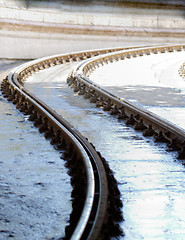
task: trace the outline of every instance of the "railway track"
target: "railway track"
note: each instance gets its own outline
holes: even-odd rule
[[[29,75],[39,70],[47,68],[57,64],[61,64],[66,62],[82,60],[90,57],[95,54],[96,55],[101,54],[97,51],[89,52],[58,56],[47,58],[23,65],[12,71],[2,83],[1,88],[4,95],[8,100],[13,102],[19,110],[25,114],[30,115],[29,120],[34,122],[34,125],[39,128],[39,132],[45,132],[45,137],[50,139],[52,144],[60,151],[62,151],[62,158],[66,159],[66,167],[69,168],[69,174],[71,177],[71,184],[73,188],[71,195],[73,200],[72,204],[73,210],[70,216],[70,224],[66,228],[66,234],[65,239],[108,239],[112,236],[116,236],[122,234],[117,221],[123,218],[120,210],[121,202],[119,199],[120,194],[117,185],[116,181],[110,169],[105,160],[100,153],[95,150],[94,146],[67,122],[60,116],[36,97],[25,89],[22,84]],[[102,50],[103,53],[115,50]]]
[[[179,45],[177,46],[167,46],[147,47],[135,49],[125,50],[114,53],[107,54],[103,56],[97,57],[93,59],[88,60],[77,66],[74,70],[69,76],[67,81],[70,86],[74,89],[74,91],[84,95],[84,98],[88,99],[92,102],[97,104],[95,105],[104,109],[102,110],[109,111],[113,115],[117,115],[119,119],[124,119],[127,125],[133,126],[135,130],[139,131],[143,131],[143,136],[153,136],[155,139],[155,141],[162,142],[166,142],[169,148],[173,149],[178,151],[178,158],[183,159],[185,158],[185,148],[184,144],[185,134],[185,130],[175,125],[153,113],[135,105],[127,100],[124,100],[108,92],[104,89],[91,81],[90,76],[91,72],[102,65],[116,61],[138,57],[145,55],[155,54],[168,52],[168,53],[176,51],[185,51],[185,45]]]
[[[55,148],[62,152],[64,159],[66,159],[66,165],[69,169],[73,190],[71,194],[73,201],[73,210],[70,216],[70,223],[66,228],[66,234],[65,239],[107,239],[124,234],[119,227],[119,222],[123,219],[120,208],[122,207],[120,196],[116,181],[110,169],[105,160],[98,151],[96,152],[95,147],[67,122],[59,115],[25,88],[24,83],[27,77],[36,72],[56,65],[79,61],[79,64],[68,77],[67,82],[78,93],[105,110],[125,120],[127,125],[132,125],[137,131],[143,131],[143,136],[154,136],[156,141],[167,142],[169,147],[179,152],[178,158],[185,158],[185,147],[184,142],[185,134],[184,130],[162,119],[156,115],[141,108],[127,101],[120,99],[101,88],[89,79],[90,74],[95,68],[104,64],[129,58],[142,56],[145,54],[153,54],[177,51],[183,51],[185,46],[157,46],[153,47],[145,47],[121,49],[114,49],[98,50],[54,56],[33,61],[25,64],[13,70],[2,83],[1,88],[4,95],[8,100],[13,102],[22,113],[30,115],[29,119],[38,127],[40,132],[45,132],[45,137],[50,139]]]

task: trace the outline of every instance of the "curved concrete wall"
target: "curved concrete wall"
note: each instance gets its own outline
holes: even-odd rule
[[[0,0],[0,19],[11,19],[28,21],[39,22],[62,24],[72,24],[96,26],[131,27],[136,27],[143,28],[141,27],[156,28],[170,28],[181,29],[185,28],[185,22],[184,15],[183,11],[177,10],[170,10],[158,9],[154,10],[148,9],[142,9],[124,8],[107,6],[103,6],[103,12],[101,5],[68,5],[64,5],[58,2],[36,1],[29,1],[29,2],[21,0]]]
[[[56,54],[89,49],[95,49],[105,47],[115,47],[142,44],[171,42],[178,43],[184,42],[185,30],[185,19],[182,11],[176,10],[154,10],[144,9],[122,8],[116,6],[104,5],[105,6],[91,4],[87,5],[62,4],[55,1],[42,1],[4,0],[0,0],[0,43],[1,49],[0,54],[0,58],[36,58]],[[132,30],[133,33],[139,29],[144,33],[146,28],[150,31],[158,29],[177,31],[181,31],[181,38],[170,38],[166,32],[165,38],[157,38],[153,39],[145,38],[140,39],[138,37],[126,37],[127,33],[127,28]],[[61,26],[67,27],[72,26],[70,33],[65,31]],[[79,32],[80,27],[85,29],[91,27],[91,32],[85,31]],[[119,27],[119,33],[116,35],[113,31]],[[107,34],[110,28],[112,34]],[[42,25],[47,26],[43,29],[41,29]],[[101,37],[98,35],[102,29]],[[99,33],[94,31],[94,30],[98,29]],[[52,29],[47,28],[52,25]],[[104,32],[105,27],[108,29]]]

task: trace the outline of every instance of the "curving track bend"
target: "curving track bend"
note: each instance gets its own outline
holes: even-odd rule
[[[179,153],[178,158],[185,158],[185,146],[184,144],[185,134],[184,130],[150,112],[116,96],[115,96],[91,81],[89,78],[91,72],[96,68],[104,64],[125,59],[146,55],[153,54],[177,51],[184,51],[185,46],[167,46],[144,47],[121,49],[110,49],[76,53],[65,55],[58,55],[33,61],[25,64],[13,70],[3,82],[1,88],[5,96],[16,105],[18,109],[26,114],[30,115],[29,119],[38,127],[40,132],[45,132],[45,137],[51,139],[51,142],[57,149],[62,150],[66,165],[69,169],[69,174],[72,176],[71,181],[73,188],[72,196],[73,200],[73,210],[70,217],[70,224],[66,228],[66,239],[106,239],[123,234],[119,227],[118,219],[122,219],[120,208],[122,204],[120,200],[120,195],[116,181],[107,163],[100,153],[96,151],[93,145],[59,115],[25,88],[24,83],[29,76],[35,72],[57,65],[64,64],[70,62],[79,62],[69,76],[67,82],[78,94],[83,95],[96,105],[126,121],[127,124],[133,126],[136,130],[143,131],[143,136],[154,136],[157,141],[166,142],[170,148],[177,149]]]

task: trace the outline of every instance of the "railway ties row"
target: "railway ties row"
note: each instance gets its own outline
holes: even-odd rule
[[[134,57],[139,57],[145,54],[147,55],[161,53],[179,51],[184,51],[184,45],[180,46],[148,47],[145,48],[133,49],[126,51],[120,51],[115,53],[111,53],[104,56],[97,57],[91,60],[89,60],[76,67],[73,71],[68,77],[67,82],[70,87],[77,93],[84,96],[85,99],[89,99],[90,102],[96,104],[96,106],[101,108],[105,111],[107,111],[112,115],[117,115],[119,119],[124,119],[126,125],[134,126],[132,127],[138,131],[142,131],[145,137],[151,137],[153,136],[156,142],[162,142],[167,143],[168,148],[178,152],[177,158],[181,159],[185,159],[185,132],[184,130],[152,113],[144,109],[137,106],[126,100],[123,100],[115,96],[90,80],[90,76],[91,72],[102,65],[106,64],[110,62],[122,60]]]
[[[68,78],[68,85],[79,95],[84,95],[84,99],[89,99],[90,102],[96,104],[96,107],[99,107],[108,112],[112,115],[117,115],[118,120],[119,119],[124,119],[127,126],[128,125],[133,126],[134,129],[139,131],[139,130],[143,131],[143,135],[146,136],[154,136],[156,141],[158,141],[170,143],[170,141],[165,137],[161,131],[160,130],[159,135],[152,127],[152,125],[147,126],[141,118],[139,114],[133,115],[135,114],[130,114],[126,112],[124,106],[119,106],[113,103],[109,97],[103,97],[99,95],[94,91],[96,90],[90,90],[83,85],[82,86],[78,85],[76,81],[74,81],[70,78]]]

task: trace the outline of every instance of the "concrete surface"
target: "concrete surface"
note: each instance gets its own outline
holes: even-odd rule
[[[40,58],[40,57],[72,52],[94,49],[107,48],[129,46],[144,45],[161,44],[168,43],[175,44],[184,43],[184,38],[167,37],[156,37],[128,36],[95,35],[93,34],[71,34],[55,33],[23,31],[14,31],[0,30],[0,43],[1,49],[0,54],[0,58],[26,59]]]

